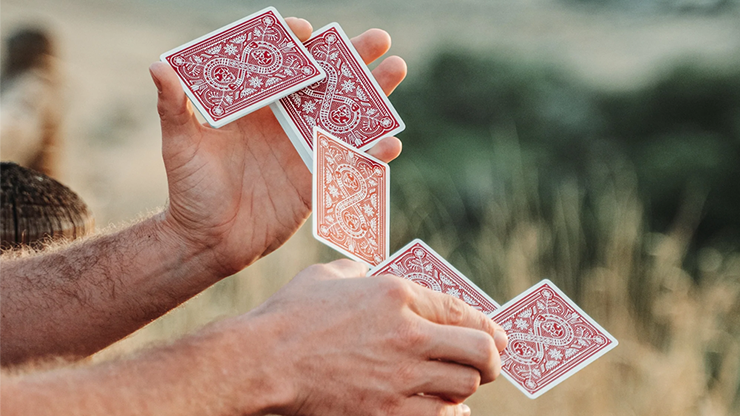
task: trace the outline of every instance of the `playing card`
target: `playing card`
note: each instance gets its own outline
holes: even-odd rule
[[[283,129],[301,158],[307,165],[309,172],[313,173],[313,150],[305,146],[301,142],[303,139],[292,133],[290,125],[281,112],[275,110],[276,102],[269,105],[275,117]]]
[[[550,281],[545,279],[515,298],[490,316],[507,332],[509,341],[507,347],[501,355],[502,374],[530,398],[536,398],[617,346],[618,341],[583,311]]]
[[[369,272],[368,276],[376,276],[384,274],[390,274],[405,278],[437,292],[445,293],[458,298],[487,315],[501,308],[497,303],[478,287],[420,239],[415,239]]]
[[[276,100],[301,89],[324,78],[325,73],[295,36],[275,8],[269,7],[161,55],[161,60],[168,63],[175,69],[187,94],[211,126],[220,127]]]
[[[313,232],[315,237],[331,247],[356,260],[365,262],[373,266],[379,264],[389,256],[389,187],[390,171],[388,165],[377,159],[348,145],[324,131],[314,127],[315,143],[313,185]]]
[[[313,127],[316,126],[360,150],[366,150],[374,145],[377,140],[398,133],[405,128],[403,122],[342,29],[337,23],[332,23],[317,31],[304,44],[327,74],[325,79],[272,104],[271,108],[310,169],[312,165]]]

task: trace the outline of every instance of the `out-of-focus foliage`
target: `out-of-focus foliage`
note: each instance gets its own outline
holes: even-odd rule
[[[494,414],[689,415],[731,415],[740,408],[740,328],[738,324],[740,218],[735,214],[740,200],[740,69],[722,71],[695,64],[683,64],[632,90],[610,91],[595,89],[548,66],[527,64],[517,60],[460,53],[443,53],[432,60],[427,71],[399,88],[392,98],[407,124],[402,157],[392,163],[392,249],[396,249],[413,238],[422,238],[496,299],[505,302],[546,276],[551,279],[620,340],[620,347],[549,394],[530,402],[500,383],[471,399],[471,406]]]
[[[636,171],[641,199],[647,204],[647,222],[651,230],[665,232],[680,218],[692,217],[696,228],[693,243],[712,243],[737,248],[740,236],[740,67],[719,70],[696,63],[682,63],[651,82],[627,91],[606,91],[591,87],[548,66],[523,63],[500,56],[481,58],[479,54],[445,52],[435,57],[426,72],[400,87],[393,100],[407,124],[404,156],[395,163],[394,176],[418,174],[430,182],[449,182],[453,187],[433,186],[440,202],[463,233],[474,233],[485,204],[496,192],[488,172],[495,178],[507,174],[504,162],[512,155],[500,137],[509,137],[516,142],[525,165],[536,167],[527,175],[534,175],[542,196],[550,195],[564,181],[575,181],[583,190],[597,185],[588,173],[602,165],[620,161]],[[393,197],[398,202],[404,196],[398,190]],[[583,191],[586,204],[591,200],[589,191]]]
[[[739,5],[738,0],[563,0],[565,4],[585,5],[605,7],[614,7],[645,10],[653,10],[658,12],[675,11],[683,13],[701,13],[706,14],[723,12]]]

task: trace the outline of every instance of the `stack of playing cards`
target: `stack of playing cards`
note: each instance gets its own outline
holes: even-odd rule
[[[379,140],[402,131],[405,125],[338,24],[333,23],[317,31],[302,45],[277,11],[270,7],[164,54],[160,57],[175,69],[187,94],[210,125],[220,127],[268,104],[313,176],[313,233],[317,239],[345,255],[373,266],[368,275],[392,274],[415,282],[430,289],[456,297],[484,313],[505,329],[510,343],[501,355],[503,375],[529,397],[536,398],[616,346],[617,341],[548,280],[543,280],[502,307],[421,240],[416,239],[389,257],[389,194],[390,170],[387,164],[364,152]]]
[[[318,127],[363,151],[369,149],[380,139],[400,132],[406,127],[339,24],[333,23],[317,31],[303,44],[296,38],[276,9],[269,7],[161,55],[161,60],[168,63],[175,69],[188,96],[210,125],[218,128],[260,108],[269,105],[308,168],[313,168],[313,128]]]

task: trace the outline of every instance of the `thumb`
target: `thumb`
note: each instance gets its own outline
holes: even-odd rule
[[[152,79],[158,90],[158,102],[157,107],[160,119],[164,146],[167,148],[169,139],[177,137],[179,143],[184,138],[194,138],[197,134],[200,126],[190,106],[176,73],[169,64],[162,62],[156,62],[149,67]]]
[[[363,263],[346,259],[341,259],[328,263],[326,266],[330,268],[335,272],[337,277],[348,278],[365,277],[368,272],[368,266]]]

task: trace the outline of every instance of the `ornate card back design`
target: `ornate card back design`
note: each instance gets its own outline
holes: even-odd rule
[[[282,99],[272,110],[282,113],[281,121],[286,122],[301,139],[301,143],[310,153],[313,147],[312,135],[313,127],[318,127],[358,149],[365,150],[372,146],[377,140],[401,132],[405,127],[399,116],[339,25],[334,23],[319,30],[304,44],[309,51],[326,73],[325,79]]]
[[[388,257],[388,224],[389,170],[386,164],[346,144],[340,140],[316,129],[316,141],[314,174],[313,221],[315,237],[350,257],[375,266]]]
[[[537,397],[607,352],[617,345],[617,340],[584,312],[549,280],[543,280],[502,307],[500,311],[492,316],[493,320],[502,326],[509,336],[508,346],[501,355],[502,365],[502,373],[530,398]]]
[[[218,127],[257,109],[323,78],[324,73],[291,31],[274,8],[268,8],[162,55],[162,60],[168,63],[175,69],[188,95],[211,125]]]
[[[488,315],[500,308],[498,304],[467,278],[421,240],[415,239],[384,262],[371,271],[369,275],[376,276],[383,274],[392,274],[409,280],[435,291],[445,293],[458,298],[475,308]]]

